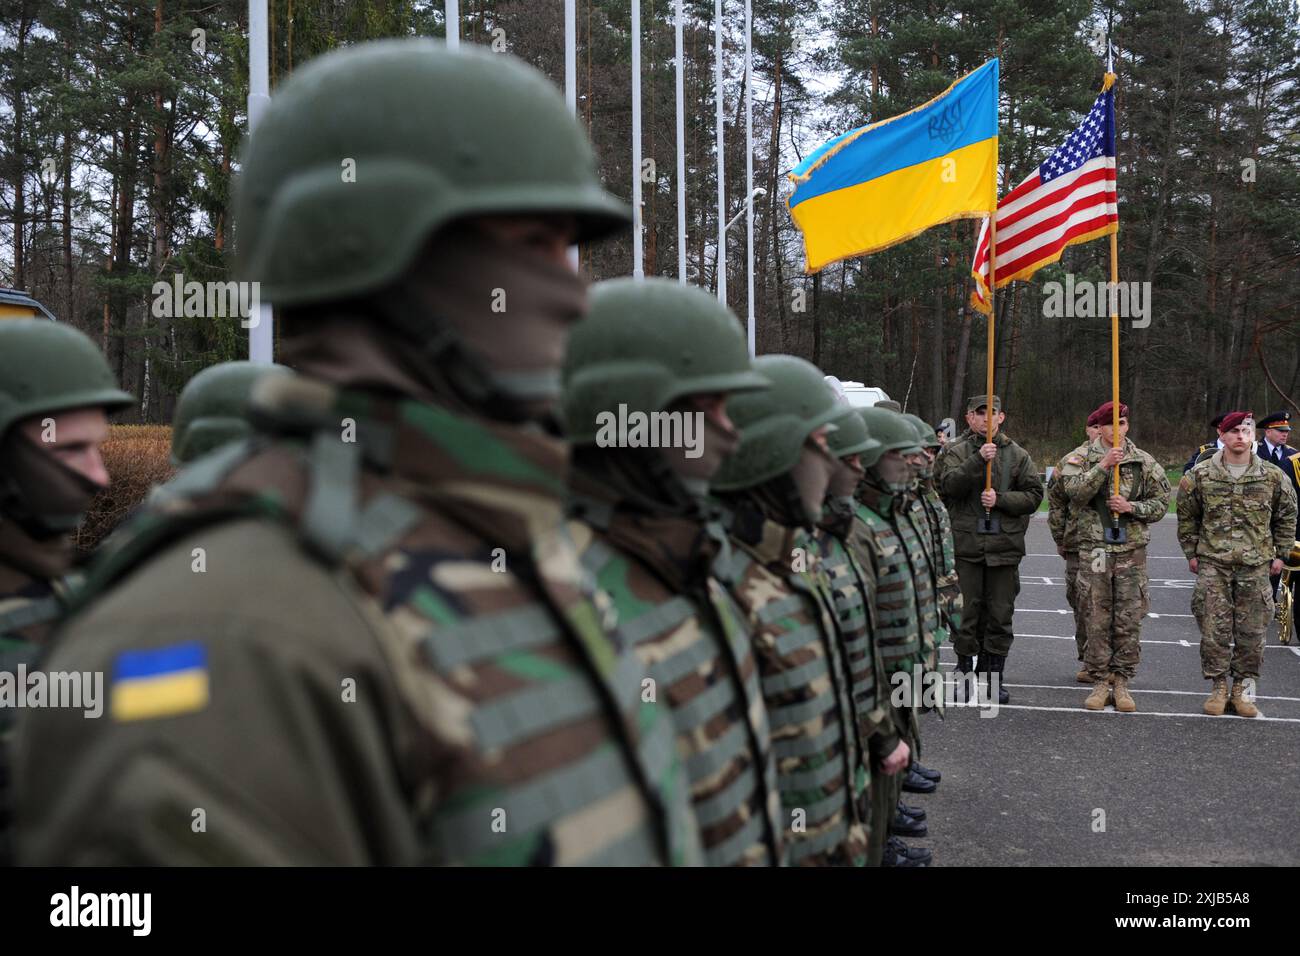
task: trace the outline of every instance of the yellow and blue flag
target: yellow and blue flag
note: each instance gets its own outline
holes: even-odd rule
[[[796,187],[787,203],[793,219],[804,236],[807,274],[845,258],[873,253],[910,238],[931,227],[954,219],[984,217],[995,209],[997,194],[999,61],[995,58],[963,77],[934,99],[901,115],[845,133],[818,148],[788,175]]]
[[[155,649],[123,652],[115,659],[109,711],[115,721],[128,721],[164,717],[200,710],[209,702],[209,688],[206,649],[201,642],[189,642]]]

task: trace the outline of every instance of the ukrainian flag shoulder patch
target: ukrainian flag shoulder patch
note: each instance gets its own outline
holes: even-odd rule
[[[155,649],[123,652],[115,659],[109,709],[113,719],[121,722],[172,716],[200,710],[208,704],[209,688],[206,648],[201,642],[195,641]]]

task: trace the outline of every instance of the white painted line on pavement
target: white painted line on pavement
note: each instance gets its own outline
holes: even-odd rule
[[[1153,589],[1193,590],[1195,583],[1195,579],[1149,579],[1149,587]],[[1047,576],[1040,576],[1041,580],[1023,579],[1021,583],[1025,585],[1052,586],[1065,587],[1064,578],[1058,581]]]
[[[1088,685],[1077,684],[1067,685],[1047,685],[1006,683],[1006,688],[1055,689],[1083,692],[1089,691]],[[1135,696],[1146,694],[1156,694],[1179,695],[1203,697],[1207,696],[1207,690],[1191,691],[1133,688],[1129,685]],[[1294,697],[1256,695],[1255,700],[1272,700],[1292,702],[1300,702],[1300,698]]]
[[[1157,644],[1186,647],[1199,650],[1199,644],[1193,645],[1181,639],[1177,641],[1149,639],[1141,639],[1140,644]],[[1074,635],[1067,636],[1016,632],[1013,637],[1019,638],[1023,637],[1029,638],[1052,639],[1066,641],[1075,641]],[[1293,645],[1265,644],[1264,649],[1290,650],[1300,656],[1300,651]],[[943,644],[940,649],[947,650],[951,649],[949,644]]]
[[[1015,609],[1016,613],[1026,612],[1041,613],[1054,613],[1062,615],[1074,614],[1070,609],[1049,609],[1027,608],[1017,607]],[[1167,618],[1193,618],[1192,614],[1161,612],[1159,613],[1148,613],[1147,617],[1154,619]]]
[[[1256,718],[1244,718],[1234,714],[1217,717],[1200,713],[1180,713],[1140,710],[1134,713],[1121,715],[1110,706],[1102,711],[1091,711],[1081,707],[1062,707],[1027,705],[1003,704],[998,709],[1005,710],[1020,710],[1054,712],[1092,715],[1109,714],[1126,717],[1154,716],[1204,719],[1221,721],[1226,718],[1256,722],[1279,722],[1300,723],[1300,718],[1265,717],[1262,712]]]

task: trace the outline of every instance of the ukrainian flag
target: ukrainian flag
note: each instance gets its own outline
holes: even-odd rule
[[[797,186],[787,203],[793,219],[804,236],[807,274],[845,258],[873,253],[910,238],[931,227],[954,219],[985,217],[995,210],[997,197],[999,61],[995,58],[962,78],[934,99],[904,114],[845,133],[821,146],[788,175]]]
[[[123,652],[116,658],[111,689],[110,712],[115,721],[129,721],[170,716],[200,710],[209,702],[209,688],[205,646],[198,641],[149,650]]]

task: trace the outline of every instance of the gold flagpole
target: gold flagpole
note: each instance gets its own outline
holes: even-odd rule
[[[1111,309],[1111,360],[1112,382],[1112,448],[1120,448],[1123,440],[1119,430],[1120,406],[1119,321],[1117,306],[1117,292],[1119,279],[1117,229],[1110,234],[1110,274],[1111,284],[1109,296]],[[1104,92],[1112,87],[1115,79],[1113,68],[1113,54],[1108,36],[1108,55],[1107,72],[1103,85]],[[1120,495],[1120,468],[1117,462],[1113,467],[1112,479],[1113,495]],[[1112,511],[1113,536],[1118,539],[1119,514]]]
[[[995,184],[994,210],[990,218],[989,289],[989,303],[990,309],[987,326],[986,422],[986,442],[992,443],[994,410],[993,407],[994,383],[995,329],[996,304],[995,299],[996,273],[996,186]],[[986,461],[986,474],[985,491],[991,490],[991,477],[992,461]],[[989,509],[985,509],[987,519],[990,513]]]

